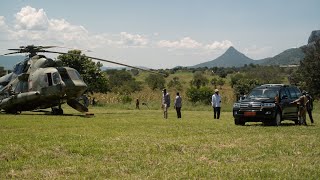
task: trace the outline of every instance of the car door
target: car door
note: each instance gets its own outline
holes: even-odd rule
[[[292,102],[297,99],[299,98],[300,94],[300,92],[298,88],[291,86],[292,87],[288,87],[287,89],[290,95],[290,99],[289,97],[290,102]],[[298,107],[297,109],[297,104],[295,103],[291,103],[288,109],[289,112],[288,115],[291,119],[297,117]]]
[[[279,90],[280,101],[280,105],[282,110],[282,118],[285,119],[290,116],[292,110],[290,106],[291,106],[290,102],[290,98],[288,92],[285,87],[284,87]]]

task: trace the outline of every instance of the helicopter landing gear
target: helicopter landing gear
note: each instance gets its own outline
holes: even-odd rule
[[[55,115],[63,115],[63,109],[60,107],[61,108],[53,107],[52,108],[52,114]]]

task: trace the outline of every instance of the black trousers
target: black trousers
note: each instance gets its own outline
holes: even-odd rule
[[[177,117],[177,118],[181,118],[181,107],[176,107]]]
[[[311,123],[314,123],[312,115],[312,110],[308,109],[307,110]]]
[[[214,115],[214,119],[217,119],[215,118],[219,119],[220,117],[220,113],[221,107],[213,107]]]

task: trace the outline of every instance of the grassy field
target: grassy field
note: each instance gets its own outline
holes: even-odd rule
[[[90,110],[96,115],[91,118],[87,118],[71,109],[65,109],[66,116],[53,116],[40,113],[26,112],[19,115],[0,114],[0,179],[77,179],[81,178],[96,179],[212,179],[318,179],[320,175],[320,140],[319,111],[314,113],[315,124],[308,126],[294,126],[292,122],[286,120],[280,127],[269,127],[263,126],[259,123],[249,123],[244,126],[234,126],[232,112],[223,112],[221,120],[214,120],[212,111],[183,111],[182,120],[177,120],[174,111],[170,110],[168,120],[163,120],[161,110],[130,110],[108,109],[104,107],[96,107]]]

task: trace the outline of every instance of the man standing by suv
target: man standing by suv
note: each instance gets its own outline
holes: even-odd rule
[[[308,102],[308,98],[306,96],[306,91],[302,91],[302,96],[299,97],[299,98],[292,102],[290,103],[297,103],[298,105],[298,119],[299,125],[307,125],[306,120],[306,115],[307,109],[306,107]]]
[[[306,106],[309,117],[312,124],[314,123],[312,115],[313,105],[313,99],[309,93],[307,92],[306,91],[306,96],[308,100],[308,102]]]
[[[221,105],[221,96],[219,94],[219,90],[217,89],[215,89],[215,92],[212,96],[212,105],[214,113],[214,119],[218,118],[217,119],[221,118],[220,117]]]

